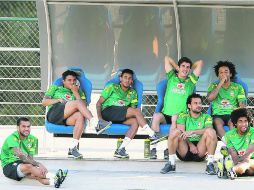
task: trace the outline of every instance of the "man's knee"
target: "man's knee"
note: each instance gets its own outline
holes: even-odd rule
[[[168,138],[169,140],[172,139],[178,138],[180,136],[181,132],[179,129],[173,129],[172,132],[171,130]]]
[[[216,128],[220,128],[224,126],[224,121],[223,120],[219,118],[215,118],[213,122],[214,122],[215,129]]]
[[[212,138],[218,139],[217,138],[216,132],[211,126],[210,128],[206,128],[204,133],[207,137]]]

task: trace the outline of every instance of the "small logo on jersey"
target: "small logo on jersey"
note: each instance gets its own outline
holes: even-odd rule
[[[177,86],[178,89],[184,89],[185,85],[182,83],[178,83]]]
[[[119,106],[124,106],[125,104],[126,103],[122,100],[119,100],[118,103]]]
[[[33,144],[27,144],[27,148],[31,149],[32,145]]]
[[[246,152],[242,149],[238,151],[238,155],[241,156],[243,156],[245,153]]]
[[[221,102],[222,105],[228,105],[229,103],[230,102],[226,99],[223,99]]]
[[[231,97],[234,97],[234,91],[231,91],[230,94]]]
[[[69,94],[65,94],[65,99],[67,100],[71,100],[71,96]]]

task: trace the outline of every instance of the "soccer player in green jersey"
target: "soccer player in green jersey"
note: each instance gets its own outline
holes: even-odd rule
[[[119,123],[126,124],[131,126],[125,135],[123,142],[119,148],[115,151],[114,156],[118,158],[127,158],[130,156],[126,152],[125,148],[135,136],[137,132],[139,126],[140,126],[147,131],[150,137],[151,137],[155,134],[153,130],[149,127],[140,109],[136,108],[138,101],[137,93],[131,86],[133,82],[133,76],[134,72],[129,69],[124,69],[120,76],[120,84],[115,84],[113,83],[105,87],[105,88],[102,92],[100,97],[96,105],[98,118],[101,120],[111,121],[114,123]]]
[[[243,87],[239,84],[235,83],[231,81],[237,73],[234,64],[228,61],[220,61],[214,66],[215,74],[219,79],[219,83],[213,83],[209,86],[208,90],[208,94],[207,98],[209,102],[212,102],[212,108],[213,124],[218,136],[225,142],[224,137],[225,132],[224,125],[228,125],[232,130],[233,126],[230,120],[230,115],[232,111],[238,107],[245,107],[245,103],[246,99]]]
[[[95,128],[98,123],[98,119],[92,116],[92,113],[88,109],[85,100],[85,96],[84,92],[80,90],[77,81],[77,74],[73,71],[67,70],[62,74],[63,82],[63,86],[51,85],[49,89],[46,92],[44,97],[42,101],[42,106],[48,106],[47,119],[49,122],[60,125],[74,125],[73,136],[72,142],[70,146],[68,154],[73,156],[75,158],[81,158],[84,156],[78,151],[77,146],[78,144],[84,129],[85,119],[89,120],[91,125]]]
[[[165,69],[167,77],[167,86],[165,95],[163,108],[161,113],[154,113],[151,127],[154,131],[159,132],[160,128],[160,124],[171,124],[171,129],[174,129],[176,125],[176,120],[178,114],[187,110],[186,103],[187,97],[193,93],[195,87],[202,70],[203,64],[202,60],[196,61],[192,66],[192,62],[188,57],[183,57],[178,61],[177,65],[171,57],[165,56]],[[151,159],[156,159],[157,157],[156,144],[151,146]],[[167,159],[168,153],[167,148],[164,152],[164,158]]]
[[[233,169],[233,171],[238,175],[236,176],[247,175],[254,175],[254,128],[250,127],[250,125],[252,118],[250,111],[245,108],[238,108],[231,113],[231,120],[235,128],[229,131],[225,134],[226,145],[228,149],[228,151],[232,158],[234,164]]]
[[[207,155],[207,160],[206,173],[209,175],[215,175],[216,173],[213,163],[214,159],[214,156],[217,144],[217,138],[216,133],[212,126],[212,119],[210,115],[202,113],[202,102],[200,94],[193,94],[188,97],[187,102],[187,106],[190,112],[179,114],[177,121],[177,127],[171,130],[168,139],[169,156],[169,160],[161,171],[162,175],[163,174],[171,172],[175,172],[176,168],[175,160],[177,155],[178,158],[183,161],[203,161]]]
[[[34,160],[33,155],[36,155],[38,150],[38,139],[30,134],[31,129],[31,125],[29,119],[25,118],[19,118],[17,121],[17,130],[7,137],[2,146],[1,153],[1,159],[3,171],[4,175],[9,178],[15,180],[19,181],[23,178],[26,177],[37,180],[41,183],[45,185],[51,185],[59,188],[62,183],[67,175],[67,171],[62,171],[60,168],[57,172],[56,175],[54,175],[48,171],[46,167],[42,164]]]

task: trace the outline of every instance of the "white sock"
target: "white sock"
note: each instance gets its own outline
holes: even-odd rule
[[[221,139],[221,140],[226,146],[226,140],[224,135]]]
[[[89,122],[91,127],[95,128],[96,126],[97,128],[98,123],[98,119],[94,117],[92,117]]]
[[[49,183],[51,183],[48,185],[53,186],[54,186],[54,179],[55,175],[49,172],[45,175],[47,176],[45,177],[49,179]]]
[[[175,165],[176,155],[177,154],[171,154],[173,155],[169,155],[169,162],[172,164],[170,165]]]
[[[122,143],[119,148],[119,149],[124,148],[131,142],[131,139],[129,137],[125,137]]]
[[[78,145],[79,141],[78,139],[72,139],[71,145],[70,148],[73,148]]]
[[[214,161],[214,155],[208,155],[207,158],[207,166],[209,163],[213,163]]]
[[[153,145],[150,145],[151,151],[154,147],[156,149],[157,148],[157,144],[159,143],[157,143]]]
[[[148,124],[147,124],[143,126],[143,129],[147,132],[150,137],[152,137],[155,133],[149,126]]]

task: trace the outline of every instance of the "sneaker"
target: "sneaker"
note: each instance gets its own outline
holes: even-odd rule
[[[107,129],[110,127],[111,127],[112,123],[110,120],[109,122],[104,120],[99,120],[98,124],[96,128],[97,134],[98,135],[102,133]]]
[[[79,159],[83,158],[83,155],[80,153],[79,152],[76,146],[74,148],[70,149],[69,148],[68,154],[69,156],[73,156],[75,159]]]
[[[211,175],[216,175],[217,174],[213,163],[209,163],[206,167],[206,174]]]
[[[164,160],[168,160],[169,158],[169,154],[168,149],[165,149],[164,152]]]
[[[150,159],[157,159],[157,152],[156,148],[152,148],[154,149],[151,149],[150,154]]]
[[[150,136],[151,143],[149,144],[153,145],[165,140],[167,140],[168,136],[169,135],[163,136],[162,137],[159,133],[155,133],[155,136],[154,134],[151,138]]]
[[[176,166],[171,164],[171,162],[167,162],[163,168],[161,169],[160,173],[164,174],[169,173],[171,173],[175,172],[176,168]]]
[[[122,149],[117,149],[114,154],[114,157],[121,158],[129,158],[129,156],[126,152],[125,148],[120,148]]]
[[[232,156],[228,156],[226,157],[225,158],[225,168],[227,172],[227,177],[231,179],[235,179],[237,176],[237,175],[234,171],[233,169],[234,165],[233,161],[231,157]]]
[[[55,188],[59,188],[65,179],[68,173],[68,170],[62,171],[64,170],[59,169],[56,174],[54,178],[54,184]]]

